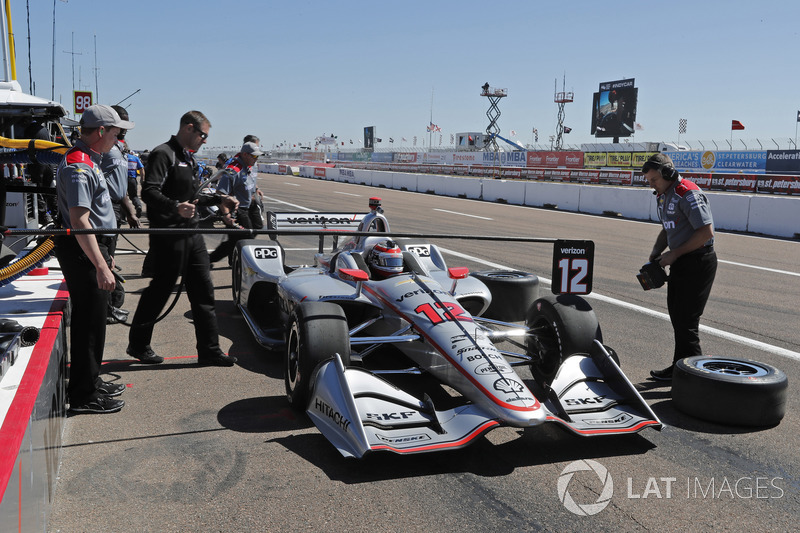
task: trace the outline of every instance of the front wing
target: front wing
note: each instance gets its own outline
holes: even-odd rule
[[[428,397],[420,400],[364,369],[344,366],[338,356],[320,365],[313,380],[313,389],[307,411],[314,424],[343,456],[360,458],[371,451],[389,451],[401,454],[422,453],[464,447],[488,431],[503,424],[502,420],[492,417],[474,403],[438,412]],[[543,405],[547,412],[546,420],[557,423],[582,436],[634,433],[648,427],[660,429],[661,423],[611,358],[604,353],[595,356],[575,355],[564,362]]]

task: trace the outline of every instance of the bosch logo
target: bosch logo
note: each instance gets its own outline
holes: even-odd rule
[[[279,255],[278,253],[278,249],[274,247],[267,247],[263,248],[256,248],[254,251],[254,257],[257,259],[277,259]]]

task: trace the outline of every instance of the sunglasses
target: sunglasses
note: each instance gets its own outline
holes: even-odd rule
[[[202,140],[206,140],[208,137],[208,133],[203,132],[201,129],[196,126],[197,125],[192,124],[192,128],[198,133]]]

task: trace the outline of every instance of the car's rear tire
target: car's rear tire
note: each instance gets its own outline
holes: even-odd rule
[[[345,366],[350,365],[350,351],[349,330],[345,314],[341,306],[328,302],[303,302],[297,306],[291,316],[288,327],[285,358],[285,386],[287,397],[291,407],[299,411],[305,410],[309,397],[312,373],[319,364],[332,358],[338,352]]]
[[[539,278],[534,274],[522,271],[506,270],[487,270],[469,274],[484,283],[492,294],[492,302],[485,312],[481,316],[486,318],[508,322],[523,322],[531,305],[539,296]]]
[[[586,300],[576,295],[563,294],[559,295],[549,295],[535,301],[531,307],[526,318],[526,326],[531,329],[533,334],[526,341],[528,354],[532,357],[531,366],[532,375],[540,385],[550,384],[564,360],[571,355],[578,353],[590,354],[597,349],[594,340],[602,341],[602,334],[596,315]]]
[[[739,426],[767,426],[779,423],[785,414],[788,384],[787,376],[780,370],[768,364],[746,359],[711,356],[694,356],[679,360],[675,365],[672,383],[672,396],[675,407],[686,414],[708,421]]]

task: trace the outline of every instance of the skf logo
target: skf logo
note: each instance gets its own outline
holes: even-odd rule
[[[256,248],[254,251],[254,257],[257,259],[278,259],[278,249],[274,247],[266,247],[264,248]]]

